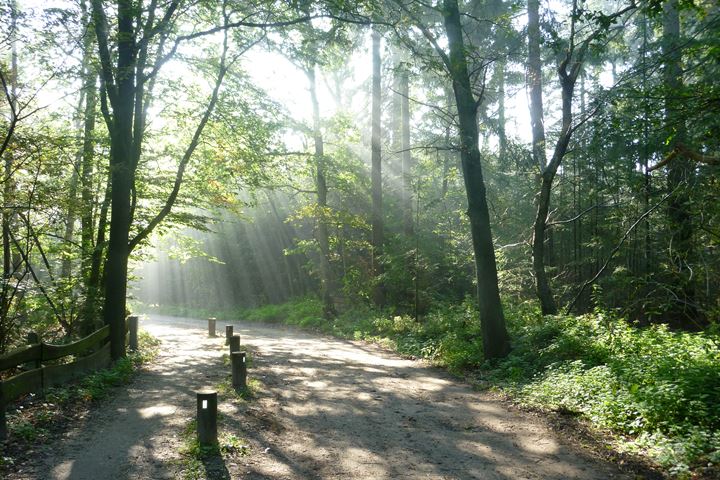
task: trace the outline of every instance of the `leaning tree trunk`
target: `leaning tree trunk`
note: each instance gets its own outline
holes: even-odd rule
[[[486,358],[497,358],[506,356],[511,349],[499,293],[497,271],[484,181],[478,144],[479,138],[477,123],[477,102],[472,93],[470,77],[468,71],[461,23],[457,0],[443,0],[443,14],[449,49],[448,67],[453,81],[453,86],[458,112],[458,119],[460,135],[460,152],[462,168],[468,203],[468,209],[476,267],[478,299],[482,329],[484,354]]]

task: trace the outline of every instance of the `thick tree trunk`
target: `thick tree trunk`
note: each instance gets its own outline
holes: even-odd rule
[[[506,356],[511,349],[499,294],[497,271],[480,153],[478,146],[479,137],[477,123],[477,103],[472,93],[464,46],[462,29],[457,0],[443,0],[443,11],[445,28],[447,33],[449,52],[448,65],[453,81],[453,87],[457,106],[460,135],[461,161],[468,203],[468,209],[476,267],[478,288],[478,299],[482,329],[484,354],[486,358],[497,358]]]
[[[380,35],[375,29],[372,33],[372,99],[371,128],[371,158],[372,224],[372,267],[374,280],[373,299],[375,305],[381,307],[385,304],[385,293],[382,281],[383,267],[381,259],[383,252],[384,234],[382,184],[381,130],[381,78]]]
[[[108,126],[111,146],[110,151],[111,210],[110,225],[110,232],[104,276],[105,280],[105,294],[103,311],[104,323],[110,326],[111,357],[114,361],[126,355],[125,334],[125,325],[129,246],[129,236],[131,216],[131,190],[133,182],[133,118],[135,99],[135,70],[137,58],[134,25],[134,6],[131,0],[117,0],[117,16],[118,32],[116,41],[118,56],[116,77],[112,78],[109,71],[104,67],[105,80],[104,84],[106,89],[113,89],[114,80],[118,81],[116,89],[108,92],[112,106],[112,117]],[[97,20],[104,15],[100,0],[94,0],[93,4],[98,42],[107,42],[107,33],[102,22]]]
[[[333,318],[337,314],[333,298],[334,292],[334,279],[330,262],[330,255],[329,236],[326,216],[328,191],[326,179],[324,151],[324,144],[320,124],[319,104],[317,96],[316,85],[315,67],[313,64],[306,72],[309,81],[312,106],[313,110],[313,120],[314,154],[316,166],[316,186],[319,215],[317,221],[316,236],[320,250],[320,263],[321,293],[325,318]]]

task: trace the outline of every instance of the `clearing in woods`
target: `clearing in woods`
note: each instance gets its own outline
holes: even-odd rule
[[[83,425],[74,426],[57,444],[39,448],[36,466],[25,466],[18,479],[93,480],[202,478],[295,479],[588,479],[626,478],[626,473],[563,440],[531,414],[511,410],[491,395],[477,392],[442,371],[426,367],[420,362],[402,359],[372,345],[313,336],[292,330],[234,323],[235,333],[242,335],[242,342],[253,352],[249,377],[255,379],[256,395],[247,402],[221,394],[219,430],[239,437],[230,452],[192,464],[180,453],[188,438],[182,434],[195,415],[195,390],[205,386],[216,386],[228,378],[229,366],[225,363],[224,322],[218,322],[218,338],[209,338],[203,321],[151,315],[142,319],[140,326],[163,341],[160,357],[128,387],[119,389],[116,397],[93,410]]]

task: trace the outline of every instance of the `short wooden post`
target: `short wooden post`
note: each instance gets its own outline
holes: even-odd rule
[[[129,350],[134,351],[138,351],[138,328],[139,318],[136,314],[128,317],[129,336],[128,343]]]
[[[241,351],[240,350],[240,335],[233,335],[230,339],[230,353],[232,356],[232,353]]]
[[[209,337],[213,338],[217,336],[216,333],[216,319],[215,317],[211,317],[209,318],[208,319],[208,333]]]
[[[28,333],[26,338],[28,345],[34,345],[40,343],[40,337],[36,332],[32,331]],[[41,367],[41,363],[40,359],[35,361],[29,362],[23,366],[28,370],[39,368]]]
[[[233,335],[233,326],[231,325],[226,325],[225,330],[225,334],[226,338],[225,340],[225,344],[228,345],[230,344],[230,340]]]
[[[217,444],[217,392],[209,389],[204,389],[196,392],[197,404],[197,432],[198,440],[201,446],[212,446]]]
[[[231,352],[232,376],[232,385],[237,389],[245,389],[247,386],[247,375],[246,352]]]

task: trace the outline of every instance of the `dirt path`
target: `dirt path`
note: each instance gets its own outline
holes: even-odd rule
[[[249,455],[226,455],[223,461],[204,465],[208,478],[335,479],[593,479],[626,478],[614,465],[609,465],[566,445],[536,419],[526,414],[509,411],[499,402],[458,382],[439,370],[426,368],[421,363],[397,358],[374,346],[311,336],[291,330],[262,328],[236,322],[235,331],[255,353],[250,375],[259,382],[257,397],[248,403],[221,399],[221,429],[241,437],[249,446]],[[142,321],[142,327],[163,341],[161,357],[126,390],[89,415],[85,424],[67,433],[61,444],[36,452],[43,461],[18,477],[24,479],[80,480],[181,478],[184,466],[180,460],[181,431],[194,415],[194,389],[217,384],[229,373],[221,358],[225,350],[222,338],[208,339],[202,321],[153,316]]]

